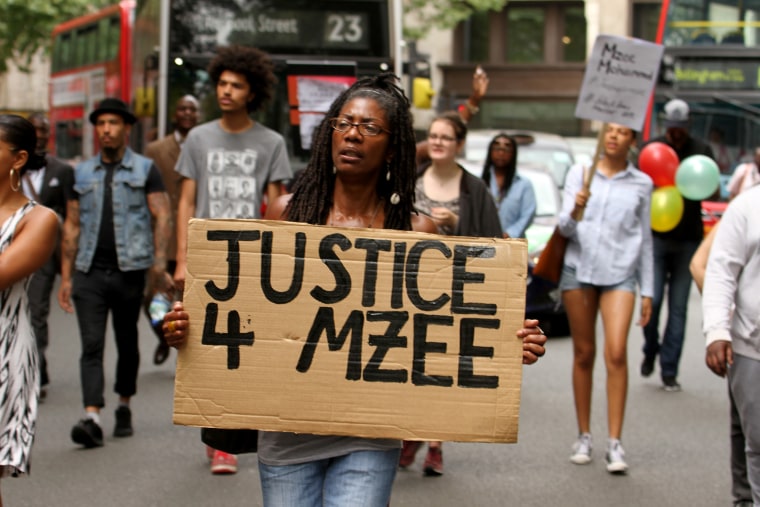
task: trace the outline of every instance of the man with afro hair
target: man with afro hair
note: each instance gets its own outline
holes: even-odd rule
[[[276,79],[273,72],[273,65],[267,54],[255,48],[240,46],[219,47],[216,55],[209,64],[208,72],[214,86],[221,117],[198,126],[188,133],[175,170],[183,177],[177,213],[177,263],[174,277],[178,289],[183,290],[186,270],[187,248],[187,226],[189,218],[259,218],[264,196],[270,203],[282,193],[282,183],[292,177],[285,141],[281,135],[252,119],[250,115],[260,109],[272,96]],[[215,474],[237,473],[237,458],[233,455],[209,448],[206,452],[211,460],[211,471]],[[252,194],[242,194],[243,187],[254,189]]]

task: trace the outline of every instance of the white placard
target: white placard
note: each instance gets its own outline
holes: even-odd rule
[[[575,113],[578,118],[621,124],[636,130],[641,130],[652,91],[656,82],[663,51],[663,46],[642,40],[608,35],[598,35],[592,53],[589,57]]]
[[[316,112],[327,112],[335,99],[350,86],[346,83],[336,82],[328,80],[311,77],[303,77],[299,76],[297,79],[297,89],[299,108],[300,111]]]
[[[322,113],[300,113],[299,115],[301,147],[305,150],[310,150],[314,130],[319,126],[324,116]]]

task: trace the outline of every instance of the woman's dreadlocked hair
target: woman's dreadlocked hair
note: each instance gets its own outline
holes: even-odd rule
[[[396,76],[391,73],[383,73],[377,76],[360,79],[335,100],[313,136],[311,158],[306,168],[295,184],[293,194],[285,211],[288,220],[313,224],[325,224],[332,206],[335,177],[333,172],[332,143],[333,130],[328,120],[338,116],[346,103],[355,98],[367,98],[375,100],[386,115],[389,130],[389,151],[392,155],[388,168],[392,178],[387,182],[385,168],[380,169],[377,184],[377,195],[384,200],[385,215],[384,229],[411,230],[411,215],[414,211],[415,159],[416,145],[408,99],[396,83]],[[390,197],[394,192],[400,196],[400,202],[395,205],[391,204]]]

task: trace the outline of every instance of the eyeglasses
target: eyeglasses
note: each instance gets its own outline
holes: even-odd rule
[[[343,118],[333,118],[329,120],[330,126],[336,131],[343,133],[348,132],[352,127],[356,127],[358,129],[359,133],[365,136],[375,136],[380,134],[383,132],[390,133],[390,131],[377,124],[369,122],[361,123],[353,123]]]
[[[455,137],[453,137],[446,135],[429,134],[428,136],[428,140],[432,142],[441,141],[442,143],[446,143],[453,142],[457,140]]]

